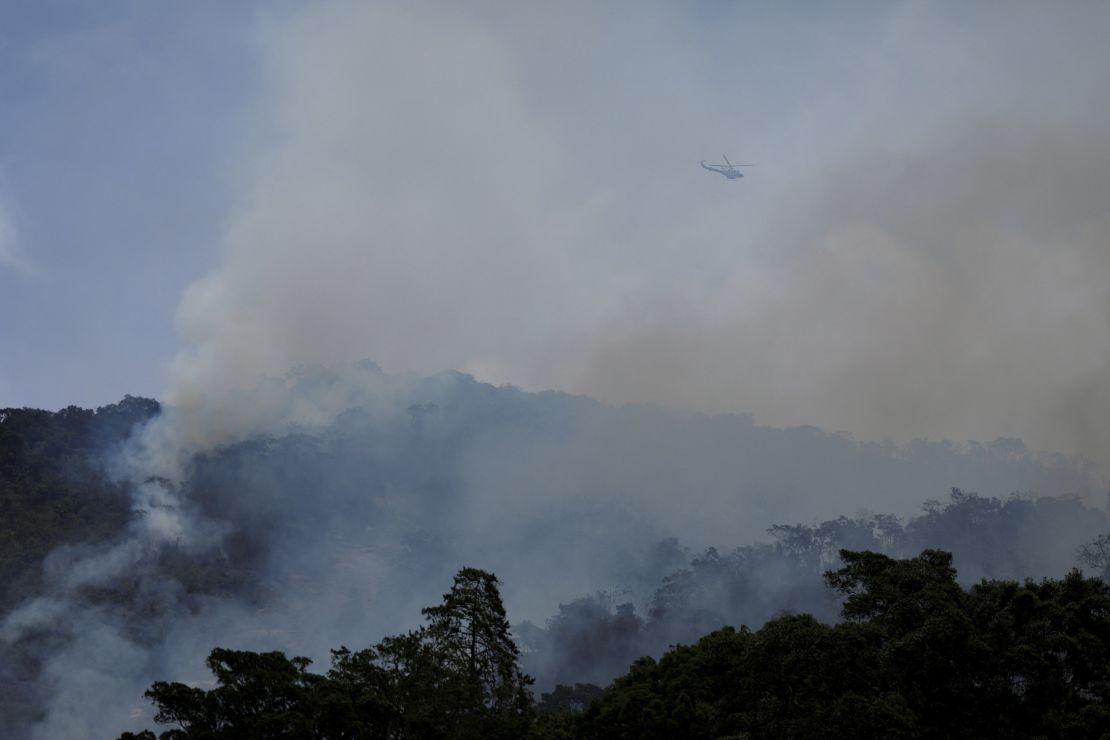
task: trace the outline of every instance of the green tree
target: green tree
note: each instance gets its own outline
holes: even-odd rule
[[[207,691],[180,683],[156,682],[145,694],[157,707],[156,721],[177,726],[162,733],[163,740],[213,740],[217,738],[327,738],[331,740],[420,740],[486,738],[506,740],[527,737],[533,718],[529,678],[518,669],[518,650],[511,636],[495,575],[467,567],[457,574],[452,587],[440,605],[422,610],[428,624],[404,635],[387,637],[373,648],[352,652],[345,647],[332,651],[332,667],[324,677],[308,672],[308,658],[288,658],[280,652],[258,653],[215,648],[206,662],[216,679],[217,687]]]
[[[829,585],[848,596],[843,606],[843,616],[873,636],[876,656],[885,677],[916,717],[921,731],[934,736],[957,736],[964,732],[976,710],[975,702],[980,679],[976,668],[985,659],[987,647],[977,635],[968,610],[968,594],[958,585],[950,553],[927,549],[918,556],[900,561],[878,553],[841,551],[844,567],[825,574]]]
[[[315,723],[311,693],[322,677],[306,672],[311,661],[302,657],[288,658],[280,652],[258,653],[215,648],[205,662],[216,677],[217,687],[207,692],[181,683],[157,682],[144,694],[159,707],[155,719],[158,723],[177,724],[180,731],[163,733],[162,738],[189,738],[193,740],[233,737],[280,738],[309,736]]]
[[[531,719],[531,695],[528,688],[533,680],[519,670],[519,651],[512,637],[495,575],[477,568],[465,568],[459,571],[440,605],[421,610],[428,623],[419,636],[431,652],[444,677],[439,685],[440,701],[444,701],[459,731],[458,737],[477,737],[472,731],[481,730],[482,737],[521,737]]]
[[[1014,735],[1033,734],[1048,737],[1105,737],[1110,735],[1110,586],[1098,578],[1084,578],[1077,570],[1062,579],[1024,582],[985,581],[975,586],[970,593],[972,615],[989,650],[983,671],[983,688],[979,699],[983,716],[996,716],[995,731]]]

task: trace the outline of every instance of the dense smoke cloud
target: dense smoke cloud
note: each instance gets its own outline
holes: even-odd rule
[[[37,737],[72,736],[95,705],[108,733],[133,706],[142,725],[141,689],[155,678],[196,679],[209,646],[283,650],[321,657],[340,642],[359,647],[412,624],[461,564],[489,568],[503,578],[511,618],[539,621],[585,593],[632,593],[642,606],[676,560],[652,549],[671,536],[693,549],[749,543],[774,523],[815,522],[864,509],[905,516],[954,485],[1001,497],[1015,491],[1096,494],[1104,479],[1072,457],[1041,455],[1020,443],[1105,459],[1110,323],[1105,53],[1092,51],[1103,9],[1061,13],[1006,6],[1013,23],[915,5],[876,16],[858,7],[803,19],[784,9],[753,17],[741,8],[561,5],[548,10],[334,2],[315,4],[261,22],[258,39],[270,74],[237,173],[242,186],[215,271],[189,288],[178,312],[183,342],[166,395],[168,407],[115,462],[115,473],[135,482],[135,519],[111,547],[52,555],[45,593],[4,618],[0,636],[13,645],[55,632],[38,687],[50,706]],[[694,165],[721,150],[758,161],[748,180],[725,184]],[[1029,567],[1048,575],[1090,531],[1066,529]],[[489,380],[662,406],[606,406],[586,398],[483,385],[449,367]],[[861,443],[884,437],[1002,438],[993,443]],[[125,581],[126,605],[94,598],[100,587]],[[774,564],[754,571],[770,585],[792,577]],[[1053,53],[1022,61],[1021,48],[1035,38]]]
[[[1009,429],[1036,445],[1078,451],[1104,462],[1110,445],[1106,424],[1110,351],[1110,217],[1104,196],[1110,192],[1110,170],[1086,159],[1104,134],[1076,121],[1031,131],[996,121],[976,121],[936,139],[915,154],[867,155],[830,180],[828,188],[799,204],[805,231],[798,241],[786,241],[773,288],[754,293],[739,281],[711,298],[720,305],[663,303],[618,322],[598,343],[586,383],[605,397],[642,398],[677,396],[687,405],[708,408],[731,392],[760,418],[799,423],[806,419],[833,423],[865,436],[958,432],[979,437]],[[1084,118],[1108,120],[1104,111],[1088,110]]]
[[[545,207],[558,158],[518,96],[513,61],[480,23],[445,10],[335,4],[305,11],[292,22],[267,29],[267,49],[277,90],[259,114],[272,120],[274,149],[263,152],[244,203],[229,229],[224,263],[214,274],[189,288],[179,318],[189,350],[177,360],[170,400],[185,406],[221,387],[251,387],[260,374],[283,374],[291,365],[308,362],[342,362],[369,356],[385,358],[396,368],[444,369],[496,354],[499,345],[535,352],[557,318],[568,267],[561,245],[567,240],[566,214]]]
[[[877,15],[852,7],[834,16],[726,11],[570,6],[551,11],[331,2],[265,23],[260,35],[271,81],[258,106],[258,141],[242,163],[244,192],[230,222],[221,266],[189,289],[178,313],[186,348],[176,361],[168,400],[182,409],[298,364],[374,358],[393,371],[459,369],[489,380],[581,392],[612,402],[652,402],[705,411],[751,411],[763,424],[815,423],[868,438],[1021,436],[1038,448],[1077,451],[1105,462],[1110,340],[1110,197],[1104,53],[1095,33],[1106,10],[1007,8],[1005,24],[992,12],[908,6]],[[760,160],[744,182],[720,183],[692,165],[720,149]],[[199,433],[219,435],[254,423],[250,413],[236,413]]]
[[[20,683],[46,711],[27,733],[36,738],[78,736],[91,728],[104,735],[150,723],[141,690],[160,677],[205,682],[202,660],[212,646],[286,651],[323,661],[332,646],[363,646],[413,626],[421,607],[433,604],[462,564],[490,569],[501,577],[511,619],[532,621],[520,635],[529,647],[528,662],[545,688],[581,668],[582,680],[606,680],[633,652],[657,650],[727,621],[761,620],[785,608],[833,611],[817,575],[839,545],[871,544],[858,538],[823,539],[815,561],[802,568],[778,551],[759,548],[693,559],[694,581],[677,571],[709,545],[728,549],[763,538],[770,524],[822,521],[863,509],[905,515],[957,484],[997,497],[1021,490],[1091,495],[1095,482],[1080,460],[1031,454],[1018,440],[999,439],[989,445],[917,442],[904,447],[860,442],[811,427],[787,429],[757,426],[749,416],[688,414],[654,407],[609,407],[587,398],[486,385],[454,372],[431,377],[387,375],[370,362],[330,369],[305,367],[286,379],[265,381],[238,402],[270,414],[249,437],[197,452],[184,461],[177,481],[155,478],[133,482],[133,517],[116,539],[95,546],[63,547],[46,559],[42,591],[0,620],[0,650],[28,672]],[[1051,575],[1074,562],[1075,549],[1103,529],[1106,518],[1073,499],[1054,505],[1011,505],[1006,516],[983,517],[975,507],[905,546],[954,545],[969,575]],[[179,418],[170,409],[136,438],[150,449]],[[124,473],[151,462],[128,448],[118,460]],[[612,634],[595,666],[582,664],[592,642]],[[656,618],[659,593],[667,594],[667,614]]]

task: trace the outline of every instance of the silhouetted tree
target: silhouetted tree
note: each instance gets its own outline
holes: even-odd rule
[[[531,679],[519,670],[517,648],[512,639],[495,575],[478,569],[463,568],[440,605],[423,609],[428,624],[407,634],[385,638],[376,647],[354,652],[344,647],[332,652],[332,667],[325,676],[308,673],[308,658],[288,658],[280,652],[258,653],[215,648],[206,662],[218,685],[207,691],[180,683],[157,682],[144,694],[157,705],[156,722],[178,726],[162,733],[162,740],[206,740],[218,738],[366,738],[463,740],[467,738],[515,739],[527,736],[533,717],[529,687]]]
[[[531,716],[530,678],[524,675],[518,667],[519,651],[511,636],[509,623],[500,596],[496,577],[491,573],[473,568],[464,568],[455,576],[453,586],[439,605],[421,610],[429,623],[419,636],[433,656],[445,679],[440,686],[438,701],[444,702],[458,731],[451,737],[520,737]]]
[[[1084,565],[1094,570],[1097,575],[1104,580],[1110,580],[1110,534],[1102,534],[1091,541],[1080,546],[1077,552],[1077,559]]]
[[[877,553],[842,551],[843,567],[825,574],[828,584],[844,594],[843,623],[829,627],[804,614],[774,618],[757,631],[727,627],[705,636],[694,645],[673,647],[658,660],[641,658],[578,718],[570,717],[572,734],[551,737],[613,738],[830,737],[877,738],[906,737],[1106,737],[1110,731],[1110,587],[1099,579],[1085,578],[1075,570],[1063,579],[1032,582],[985,581],[967,591],[958,586],[950,553],[931,551],[900,561]]]

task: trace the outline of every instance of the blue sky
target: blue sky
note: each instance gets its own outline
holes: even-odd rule
[[[5,2],[0,7],[0,203],[12,233],[6,265],[0,252],[0,338],[5,348],[0,366],[0,406],[57,406],[113,402],[125,393],[155,395],[162,390],[166,365],[177,345],[172,316],[184,286],[212,265],[229,196],[225,172],[238,116],[255,93],[256,73],[248,4],[200,4]]]

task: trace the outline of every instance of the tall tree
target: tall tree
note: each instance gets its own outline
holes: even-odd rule
[[[288,658],[280,652],[258,653],[215,648],[205,662],[217,679],[217,687],[207,692],[181,683],[157,682],[144,694],[159,707],[155,720],[161,723],[177,724],[181,730],[164,733],[162,737],[199,739],[237,737],[278,738],[309,737],[315,724],[311,693],[321,677],[306,671],[311,661],[302,657]]]
[[[354,652],[344,647],[332,652],[332,668],[324,677],[307,672],[307,658],[288,658],[280,652],[258,653],[215,648],[206,662],[216,678],[217,687],[207,691],[178,683],[156,682],[145,695],[157,705],[156,721],[178,726],[162,733],[163,740],[206,740],[218,738],[310,738],[382,740],[462,740],[472,738],[513,740],[527,736],[533,720],[529,678],[518,667],[518,650],[512,638],[494,574],[467,567],[457,574],[452,587],[440,605],[422,610],[428,624],[407,634],[384,638],[376,647]]]
[[[422,634],[446,677],[445,688],[448,695],[456,698],[457,724],[461,729],[480,724],[485,737],[517,737],[531,718],[531,697],[528,687],[533,680],[519,670],[519,651],[512,637],[495,575],[477,568],[464,568],[456,574],[452,588],[443,597],[442,604],[421,610],[428,622]]]
[[[959,736],[975,711],[976,690],[980,682],[975,668],[985,658],[986,646],[979,638],[968,612],[968,595],[957,583],[951,553],[927,549],[918,556],[900,561],[874,552],[853,552],[845,550],[840,552],[845,567],[825,574],[829,585],[847,595],[843,608],[843,617],[866,628],[873,636],[880,665],[889,680],[918,717],[922,729],[931,736]]]

